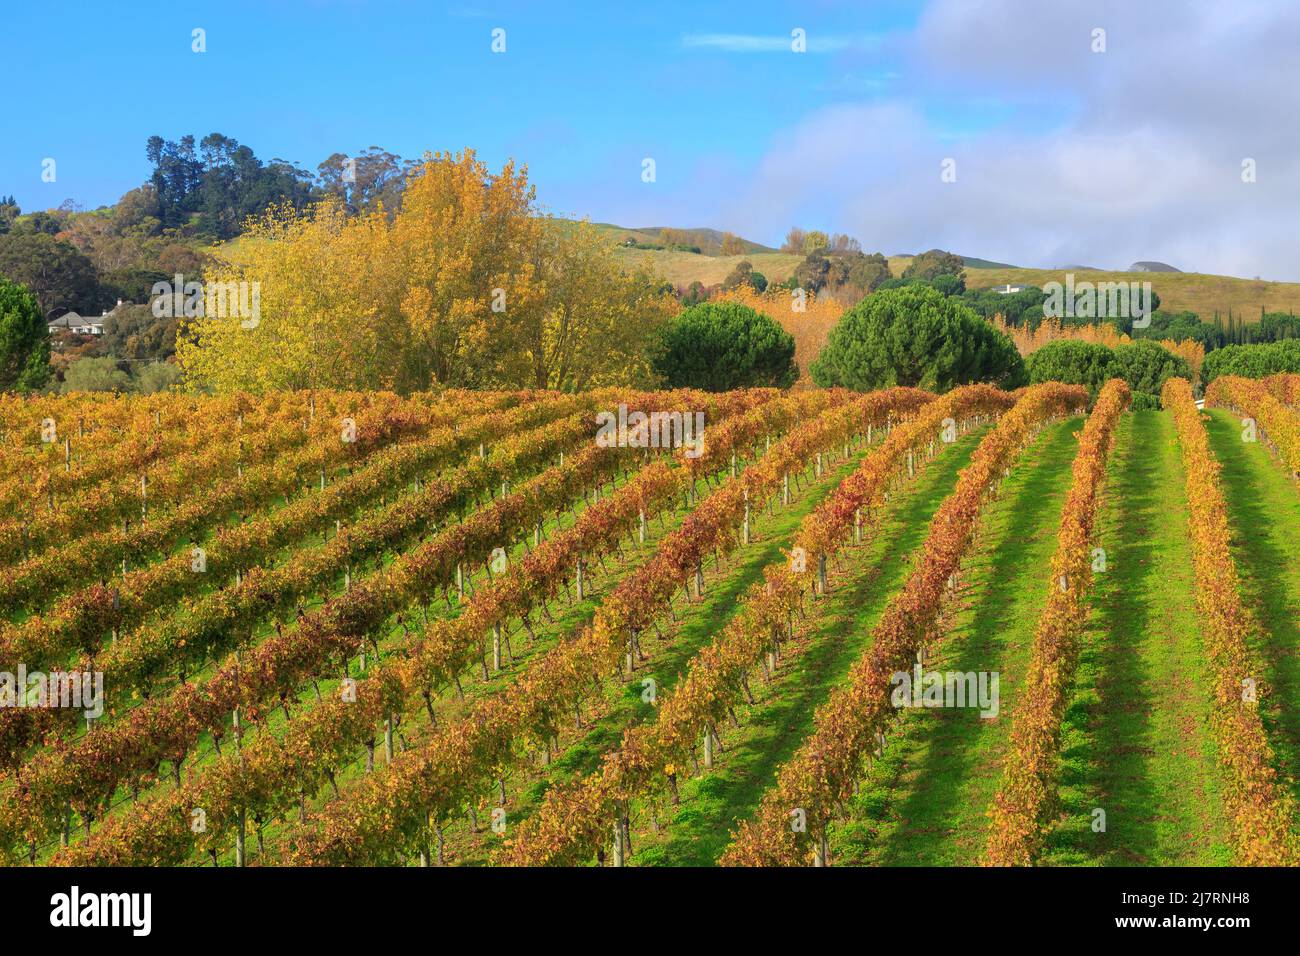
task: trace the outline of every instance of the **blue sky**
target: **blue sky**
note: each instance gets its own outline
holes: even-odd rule
[[[219,131],[249,145],[263,158],[283,157],[311,169],[327,155],[377,145],[409,158],[424,151],[473,147],[494,167],[510,156],[528,164],[542,204],[554,212],[631,225],[715,226],[774,244],[791,224],[848,232],[888,254],[936,245],[1028,265],[1159,257],[1189,268],[1300,279],[1293,258],[1270,252],[1295,219],[1297,190],[1263,175],[1252,193],[1237,189],[1240,157],[1261,155],[1264,169],[1299,173],[1295,136],[1260,110],[1294,107],[1296,16],[1285,3],[1179,3],[1173,18],[1163,3],[926,0],[880,3],[415,3],[368,0],[10,4],[6,12],[6,137],[0,148],[0,193],[13,193],[26,211],[73,199],[88,208],[111,202],[146,178],[145,139]],[[958,182],[941,184],[938,164],[950,156],[958,161]],[[1106,27],[1109,47],[1101,56],[1088,48],[1096,25]],[[58,162],[56,183],[41,182],[41,161],[50,156]],[[789,50],[794,28],[806,30],[808,53]],[[506,29],[506,53],[491,53],[492,29]],[[191,52],[191,30],[205,29],[207,52]],[[641,162],[656,159],[657,182],[641,182]],[[1277,44],[1277,60],[1258,61],[1258,44]]]
[[[248,144],[263,158],[278,156],[312,167],[330,153],[379,145],[405,156],[472,145],[494,166],[511,155],[530,165],[544,199],[580,203],[579,185],[621,163],[630,191],[640,186],[640,160],[653,155],[666,185],[689,176],[698,163],[755,163],[773,131],[819,105],[895,84],[887,50],[869,47],[877,35],[910,27],[916,4],[882,4],[865,14],[834,5],[747,3],[741,32],[735,12],[696,3],[454,4],[323,0],[309,3],[269,2],[20,5],[5,14],[19,66],[10,129],[18,133],[0,155],[0,180],[26,208],[47,207],[70,197],[90,207],[111,201],[147,177],[144,142],[154,132],[167,138],[220,131]],[[803,57],[744,51],[758,26],[763,39],[788,52],[793,27],[808,31],[813,52]],[[59,160],[56,184],[41,183],[39,162],[49,155]],[[506,53],[491,53],[492,29],[506,29]],[[207,52],[191,51],[192,28],[206,30]]]

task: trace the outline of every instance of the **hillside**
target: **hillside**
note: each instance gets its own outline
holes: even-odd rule
[[[1004,263],[971,256],[963,256],[963,261],[968,269],[1013,269],[1017,267],[1008,263]]]
[[[1149,281],[1161,300],[1161,308],[1170,311],[1189,310],[1210,321],[1216,312],[1226,315],[1229,310],[1251,321],[1258,317],[1260,310],[1290,312],[1300,309],[1300,283],[1278,282],[1199,273],[1133,272],[1087,270],[1087,281]],[[773,283],[786,280],[802,260],[800,255],[772,251],[733,256],[715,256],[677,251],[619,249],[619,254],[631,265],[648,264],[656,274],[685,288],[695,281],[708,285],[720,283],[738,262],[747,260]],[[1064,282],[1064,270],[982,266],[989,261],[967,256],[967,288],[978,289],[1008,284],[1041,286],[1050,281]],[[888,258],[892,274],[901,275],[912,257],[897,255]],[[642,233],[608,225],[612,235],[623,237]]]
[[[618,253],[630,266],[648,265],[655,273],[679,286],[688,287],[696,280],[706,285],[719,284],[742,259],[751,262],[755,271],[760,272],[772,282],[780,282],[788,278],[803,259],[802,255],[774,252],[727,256],[713,256],[677,251],[644,250],[619,248]]]
[[[629,240],[641,244],[658,245],[664,242],[662,229],[672,229],[679,237],[680,244],[698,247],[703,255],[716,256],[720,254],[724,231],[708,228],[686,228],[655,226],[636,228],[629,228],[607,223],[593,223],[596,229],[609,235],[616,243],[621,245]],[[775,249],[739,236],[747,254],[775,253]]]
[[[1275,282],[1199,273],[1175,273],[1088,271],[1085,280],[1093,282],[1122,281],[1149,281],[1161,300],[1161,308],[1167,311],[1189,310],[1210,321],[1216,311],[1226,315],[1229,310],[1251,321],[1258,318],[1260,310],[1289,312],[1300,308],[1300,283]],[[1009,283],[1041,286],[1048,281],[1063,281],[1064,273],[1060,270],[1018,269],[967,269],[967,288],[985,288]]]
[[[695,228],[679,229],[675,230],[686,235],[689,244],[698,246],[707,254],[716,254],[720,252],[722,240],[725,234],[723,231],[709,228]],[[677,227],[653,226],[640,228],[631,231],[647,237],[650,242],[660,241],[662,230]],[[739,236],[747,252],[752,253],[766,253],[777,252],[777,249]]]

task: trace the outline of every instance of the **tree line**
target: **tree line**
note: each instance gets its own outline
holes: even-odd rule
[[[40,322],[12,319],[0,337],[0,365],[13,370],[35,356],[48,355],[52,366],[41,378],[42,385],[51,378],[75,388],[151,390],[176,381],[177,373],[155,367],[173,361],[178,320],[152,316],[148,307],[154,285],[181,275],[187,280],[203,280],[212,263],[211,244],[239,238],[247,224],[274,208],[304,209],[328,199],[353,215],[399,208],[406,176],[418,164],[373,145],[351,156],[336,151],[310,172],[282,159],[261,160],[250,147],[216,131],[200,139],[186,135],[174,141],[152,135],[144,145],[150,172],[146,181],[111,205],[87,211],[69,200],[57,208],[24,213],[13,196],[0,196],[0,278],[22,287],[34,299]],[[60,335],[51,354],[44,323],[70,311],[103,322],[104,336]],[[0,387],[19,387],[17,377],[0,372]],[[24,388],[36,381],[30,372],[21,377]]]

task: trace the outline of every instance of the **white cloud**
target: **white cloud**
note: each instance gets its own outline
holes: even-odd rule
[[[682,37],[681,46],[690,49],[711,49],[734,53],[752,53],[791,52],[793,39],[792,35],[780,36],[770,36],[747,34],[689,34]],[[852,49],[871,48],[879,43],[879,38],[871,35],[820,35],[813,31],[806,31],[806,50],[812,53],[829,53]]]
[[[1119,3],[1055,4],[1002,0],[978,4],[940,0],[929,7],[903,53],[909,98],[822,108],[776,135],[736,200],[718,208],[719,222],[743,234],[776,237],[792,224],[847,232],[885,253],[940,247],[1029,266],[1054,267],[1068,262],[1118,268],[1138,259],[1164,260],[1184,269],[1300,281],[1300,258],[1295,255],[1294,224],[1300,216],[1300,84],[1293,50],[1300,46],[1300,6],[1246,2],[1231,9],[1208,1],[1176,5]],[[954,136],[933,118],[936,107],[977,99],[1040,99],[1046,87],[1061,105],[1060,116]],[[1107,53],[1091,53],[1091,30],[1099,25],[1107,30]],[[957,182],[941,182],[940,163],[947,156],[957,160]],[[1246,156],[1258,162],[1258,182],[1242,183],[1241,163]]]

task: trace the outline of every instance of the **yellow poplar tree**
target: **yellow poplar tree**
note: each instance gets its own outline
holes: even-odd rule
[[[652,380],[645,351],[655,330],[676,307],[647,273],[623,274],[610,244],[591,225],[556,222],[537,214],[525,168],[508,163],[494,175],[469,151],[428,156],[409,176],[395,216],[380,207],[352,217],[333,199],[299,213],[288,207],[271,209],[235,242],[219,249],[219,263],[208,272],[207,282],[258,282],[261,314],[252,326],[243,316],[206,316],[183,322],[177,357],[191,389],[260,391],[291,388],[390,389],[402,392],[441,387],[539,387],[578,389],[607,384],[643,384]]]
[[[330,201],[299,215],[291,208],[274,208],[252,224],[237,242],[219,250],[220,259],[206,271],[205,283],[256,282],[261,305],[255,323],[240,315],[206,316],[184,320],[177,344],[177,356],[189,387],[219,391],[318,388],[373,389],[393,386],[391,332],[372,295],[375,269],[382,262],[387,233],[382,214],[348,218],[337,203]]]
[[[527,182],[527,171],[509,162],[493,176],[470,149],[462,153],[433,155],[409,181],[392,228],[393,265],[401,272],[395,279],[402,289],[399,304],[405,338],[398,387],[406,389],[440,385],[464,387],[508,385],[523,380],[529,370],[518,345],[527,315],[539,305],[544,292],[537,280],[532,256],[542,238],[543,222],[533,212],[534,190]]]
[[[578,390],[607,385],[642,385],[653,381],[647,352],[656,330],[679,309],[677,302],[648,271],[623,272],[610,241],[588,222],[571,223],[549,221],[544,241],[538,247],[534,272],[544,283],[544,296],[526,320],[520,345],[530,365],[530,378],[517,383],[539,388]]]

